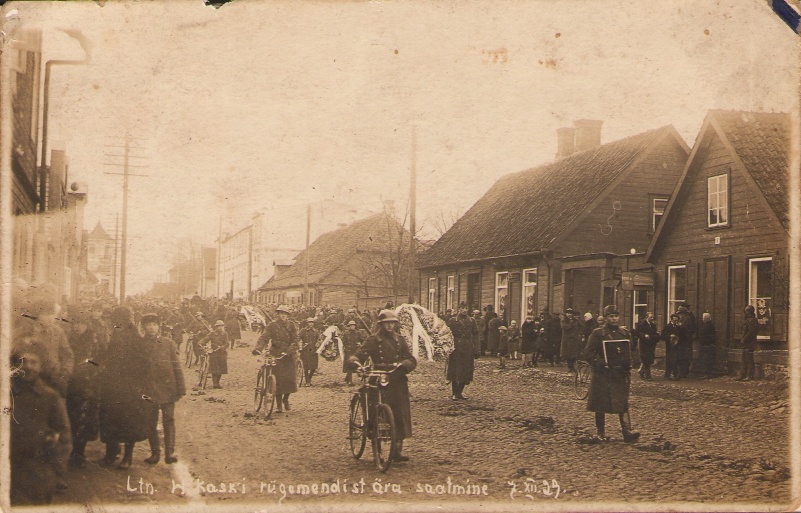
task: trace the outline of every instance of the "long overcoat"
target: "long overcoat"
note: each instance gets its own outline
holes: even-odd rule
[[[364,341],[366,339],[359,330],[352,330],[348,328],[348,329],[341,330],[341,337],[343,345],[343,349],[344,353],[343,358],[343,366],[342,370],[346,373],[350,371],[349,359],[358,349]]]
[[[619,368],[608,368],[605,363],[603,347],[603,341],[627,339],[631,341],[629,332],[623,327],[606,325],[593,331],[589,338],[583,353],[584,359],[590,364],[592,372],[587,404],[587,410],[602,413],[624,413],[628,411],[630,387],[630,365]]]
[[[448,325],[454,337],[454,350],[449,356],[446,377],[448,381],[467,384],[473,380],[475,358],[474,357],[473,334],[472,335],[473,324],[470,319],[460,314],[458,317],[453,317],[449,320]]]
[[[147,400],[148,396],[147,381],[142,378],[148,374],[149,359],[143,340],[132,320],[123,323],[115,322],[109,344],[106,362],[101,377],[100,434],[102,442],[111,443],[136,442],[147,439],[151,430],[150,420],[155,403]]]
[[[497,352],[498,350],[500,339],[500,333],[499,328],[502,324],[502,321],[496,316],[490,319],[487,324],[487,349],[493,352]]]
[[[377,370],[388,370],[397,363],[401,363],[401,368],[389,374],[388,384],[383,389],[383,402],[390,406],[395,421],[398,438],[402,440],[412,436],[411,413],[407,374],[416,368],[417,362],[412,354],[407,342],[402,335],[379,328],[377,332],[371,335],[351,357],[350,362],[365,362],[369,356]]]
[[[213,375],[218,375],[227,374],[227,348],[229,347],[230,341],[228,334],[225,332],[214,331],[205,336],[199,343],[200,346],[209,344],[211,353],[209,355],[209,372]]]
[[[299,336],[301,344],[300,353],[300,357],[306,371],[312,371],[317,369],[319,365],[319,356],[316,351],[320,342],[320,331],[313,327],[307,326],[300,330]]]
[[[157,336],[153,338],[145,338],[144,342],[149,359],[149,365],[147,380],[149,389],[148,394],[154,403],[162,405],[175,402],[186,394],[185,382],[175,342],[169,338]]]
[[[257,347],[266,347],[270,341],[272,345],[270,351],[271,355],[278,357],[283,353],[287,355],[278,360],[274,370],[276,378],[276,394],[280,395],[297,392],[297,384],[295,370],[296,363],[298,356],[298,332],[297,325],[291,320],[284,321],[280,318],[268,324],[260,338]]]
[[[576,317],[570,318],[561,319],[561,349],[560,354],[562,358],[571,359],[576,359],[580,357],[583,348],[582,337],[583,326]]]
[[[526,354],[532,353],[534,352],[538,329],[535,321],[523,321],[521,328],[521,345],[520,349],[521,353]]]
[[[646,319],[642,319],[635,325],[635,335],[638,339],[638,345],[641,362],[646,365],[653,365],[655,358],[655,348],[660,336],[655,323],[650,322]]]

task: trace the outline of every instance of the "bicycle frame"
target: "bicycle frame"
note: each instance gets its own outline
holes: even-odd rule
[[[363,383],[354,394],[351,403],[351,449],[355,458],[360,458],[364,448],[366,438],[370,438],[373,451],[374,462],[379,471],[386,472],[392,463],[396,444],[396,431],[393,414],[390,407],[383,402],[383,388],[389,384],[389,374],[395,369],[388,371],[373,370],[369,367],[362,367],[358,372]],[[362,413],[361,426],[356,426],[361,433],[360,438],[361,442],[357,444],[354,435],[354,406],[358,405]],[[389,447],[385,447],[384,443],[388,443]]]

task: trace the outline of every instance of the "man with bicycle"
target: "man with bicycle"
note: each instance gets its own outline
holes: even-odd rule
[[[278,319],[269,323],[260,337],[252,354],[257,355],[262,351],[266,350],[273,356],[278,357],[274,371],[276,378],[276,396],[277,404],[276,413],[282,413],[284,409],[290,411],[289,395],[297,391],[297,386],[295,370],[299,347],[298,342],[299,338],[297,325],[290,319],[291,313],[286,305],[282,305],[276,308]],[[287,355],[281,359],[281,355]]]
[[[214,326],[214,330],[198,342],[198,346],[202,348],[208,354],[209,362],[209,371],[212,375],[213,385],[213,389],[221,389],[220,380],[222,374],[227,374],[227,348],[229,344],[229,338],[225,330],[225,322],[221,320],[217,320]]]
[[[388,374],[388,383],[383,394],[383,399],[392,411],[396,426],[397,438],[396,453],[393,457],[393,461],[409,461],[408,457],[401,454],[403,447],[403,439],[411,437],[412,431],[411,414],[407,374],[416,368],[417,363],[405,339],[398,332],[399,323],[395,312],[391,310],[384,310],[379,313],[378,330],[368,338],[348,360],[351,370],[357,370],[366,360],[371,359],[376,370],[393,371]]]

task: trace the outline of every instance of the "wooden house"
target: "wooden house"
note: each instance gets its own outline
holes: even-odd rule
[[[738,347],[745,305],[754,305],[760,325],[757,361],[763,363],[782,363],[786,358],[788,321],[789,273],[788,253],[789,249],[789,176],[790,118],[788,114],[726,111],[710,111],[703,124],[684,170],[665,212],[663,220],[647,251],[646,260],[656,267],[656,311],[661,325],[680,301],[689,302],[699,321],[703,312],[710,312],[717,331],[718,365],[739,360],[739,352],[728,349]]]
[[[600,146],[600,122],[582,120],[575,123],[576,129],[560,129],[558,160],[535,168],[504,176],[418,260],[422,304],[434,311],[443,311],[464,302],[473,310],[490,304],[507,323],[514,319],[521,323],[527,314],[541,311],[562,312],[569,306],[580,312],[598,312],[606,304],[618,304],[626,323],[631,323],[654,306],[652,266],[644,262],[643,257],[689,154],[689,147],[671,125]],[[565,133],[576,140],[563,141]],[[587,130],[598,130],[588,137]]]

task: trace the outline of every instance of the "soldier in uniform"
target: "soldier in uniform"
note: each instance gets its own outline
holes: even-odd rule
[[[211,373],[213,382],[213,388],[217,389],[221,389],[220,380],[222,374],[227,374],[227,348],[229,344],[229,337],[225,330],[225,322],[222,320],[216,320],[214,327],[214,331],[210,333],[198,342],[198,347],[209,345],[209,372]]]
[[[631,430],[631,423],[629,413],[630,375],[630,361],[619,366],[610,367],[607,363],[604,354],[604,341],[613,340],[631,340],[629,332],[624,328],[619,326],[619,312],[616,306],[610,305],[604,308],[604,315],[607,321],[605,325],[593,331],[584,350],[584,359],[590,364],[592,371],[590,386],[587,402],[587,409],[595,413],[595,420],[598,438],[605,441],[605,414],[610,413],[619,415],[624,442],[635,442],[640,436],[639,432]]]
[[[343,370],[346,374],[345,383],[349,385],[353,385],[352,377],[352,373],[349,363],[348,365],[349,359],[356,351],[365,339],[362,334],[357,328],[357,324],[355,320],[350,320],[347,324],[347,328],[342,335],[343,349],[345,354],[343,356]]]
[[[316,351],[319,345],[321,332],[315,326],[315,317],[310,317],[306,319],[306,326],[299,332],[300,342],[300,357],[303,364],[304,372],[304,378],[306,386],[311,386],[311,380],[319,364],[319,356]]]
[[[397,331],[399,324],[396,314],[391,310],[383,310],[379,315],[379,329],[369,337],[349,360],[351,370],[356,370],[360,364],[370,358],[377,370],[392,370],[388,376],[389,382],[384,390],[383,397],[384,402],[390,406],[395,421],[398,441],[396,447],[395,461],[409,461],[408,457],[402,454],[403,440],[412,436],[412,426],[407,373],[413,371],[417,363],[406,341]]]
[[[276,385],[277,413],[282,413],[284,409],[290,411],[289,395],[297,391],[297,385],[295,373],[296,360],[298,356],[298,327],[290,318],[291,313],[287,306],[281,305],[275,309],[278,318],[268,324],[258,341],[253,353],[258,355],[260,351],[266,349],[273,356],[277,357],[286,355],[278,359],[274,371],[276,378]]]
[[[468,316],[467,309],[463,308],[459,312],[457,316],[450,319],[448,323],[454,338],[454,350],[449,356],[446,376],[452,387],[452,400],[463,400],[467,399],[463,394],[464,387],[472,381],[474,370],[474,353],[473,332],[475,325]]]

